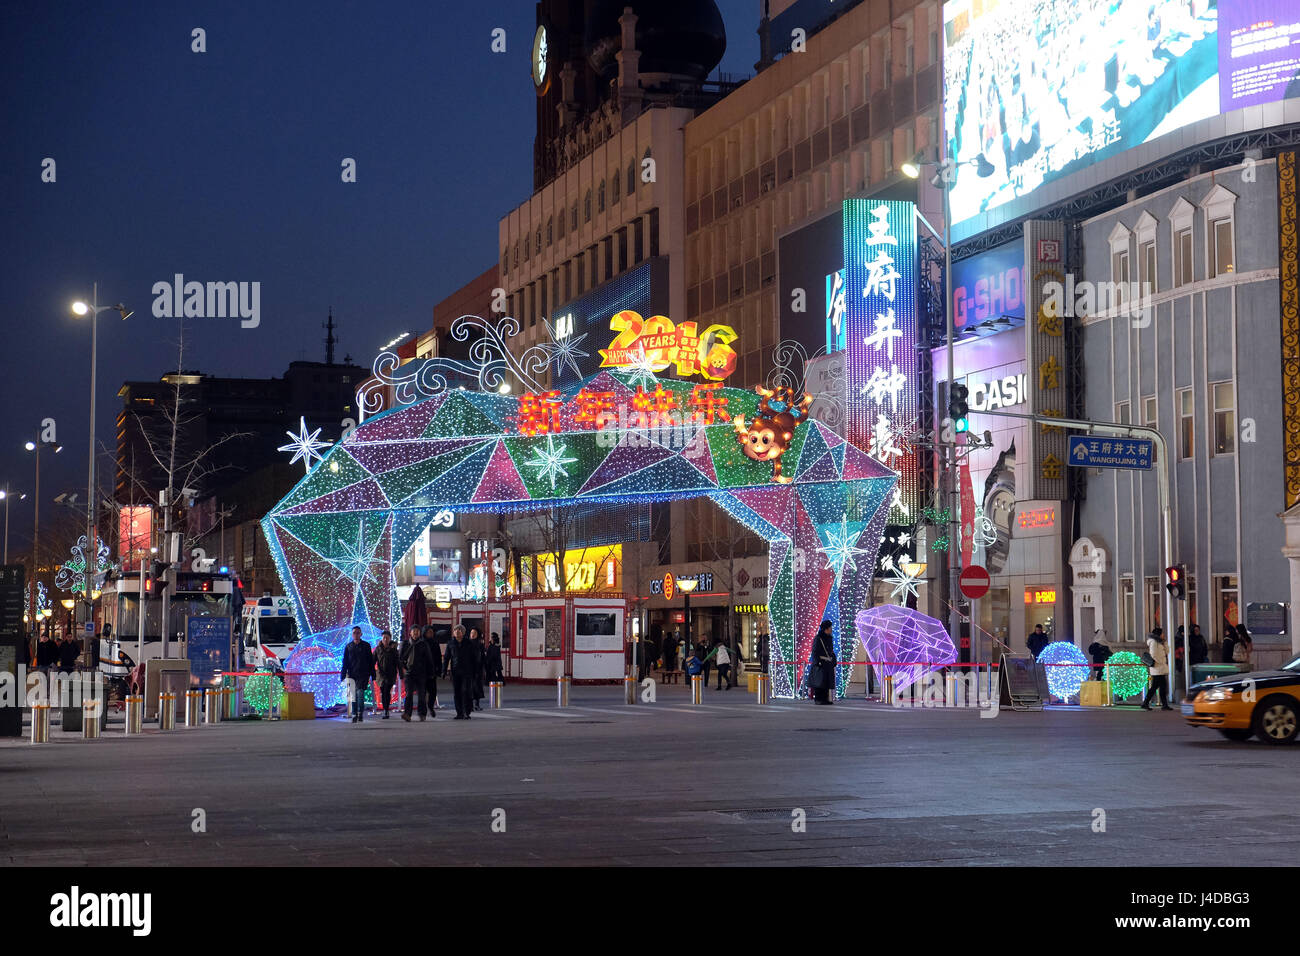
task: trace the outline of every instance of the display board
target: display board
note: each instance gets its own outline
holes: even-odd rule
[[[191,686],[218,686],[220,679],[219,674],[228,667],[232,641],[231,620],[225,617],[189,616],[186,623],[186,655],[190,664]]]

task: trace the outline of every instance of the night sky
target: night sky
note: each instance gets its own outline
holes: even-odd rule
[[[42,503],[64,490],[85,496],[90,324],[71,315],[68,305],[100,283],[100,304],[122,302],[136,312],[125,324],[114,311],[99,315],[97,438],[111,449],[122,381],[156,379],[175,366],[180,323],[152,316],[153,284],[183,272],[187,280],[261,282],[261,326],[244,330],[236,318],[185,321],[186,367],[212,374],[251,377],[281,376],[291,360],[324,360],[322,321],[332,305],[343,355],[368,366],[378,348],[400,332],[427,330],[435,303],[495,262],[498,218],[531,195],[535,98],[527,70],[536,9],[527,1],[358,3],[329,0],[228,3],[143,2],[59,3],[6,0],[0,14],[6,54],[0,61],[5,119],[0,148],[4,233],[0,261],[4,341],[0,362],[9,411],[0,422],[0,485],[31,493],[33,457],[21,449],[44,417],[55,417],[63,453],[42,458]],[[718,0],[728,28],[728,48],[720,70],[748,75],[757,57],[757,0]],[[28,545],[31,497],[11,507],[10,548]],[[357,183],[340,182],[343,158],[357,161]],[[491,31],[506,29],[507,53],[491,53]],[[193,28],[205,28],[207,53],[191,52]],[[56,183],[40,181],[45,157],[56,160]]]

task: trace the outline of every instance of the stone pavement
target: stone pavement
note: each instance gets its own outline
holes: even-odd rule
[[[573,688],[570,709],[557,709],[553,688],[506,685],[504,709],[453,722],[447,709],[426,723],[387,720],[246,721],[125,738],[116,720],[100,741],[54,731],[50,745],[34,747],[22,740],[0,742],[0,864],[397,865],[691,865],[838,864],[1238,865],[1291,864],[1300,850],[1300,821],[1293,812],[1300,748],[1230,743],[1208,730],[1187,728],[1176,712],[1059,709],[981,719],[974,710],[906,710],[850,699],[829,708],[785,700],[759,707],[744,689],[707,693],[703,707],[692,707],[681,688],[660,687],[656,704],[623,705],[621,688]],[[793,809],[806,813],[806,832],[792,832]],[[194,810],[204,811],[207,832],[193,833]],[[1105,811],[1106,832],[1094,832],[1095,809]],[[1215,847],[1233,846],[1231,861]],[[506,832],[493,831],[503,812]]]

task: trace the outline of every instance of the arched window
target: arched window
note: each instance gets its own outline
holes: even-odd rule
[[[530,257],[530,237],[526,235],[523,240],[523,258],[526,262]]]
[[[578,205],[576,199],[571,208],[571,212],[570,231],[576,231],[578,227]]]
[[[633,195],[635,191],[635,160],[630,160],[626,172],[626,191],[629,196]]]
[[[546,246],[548,247],[552,244],[553,238],[553,219],[548,218],[546,229]]]
[[[540,254],[542,249],[542,229],[540,225],[536,228],[535,241],[535,248],[538,254]]]
[[[504,274],[509,272],[509,248],[503,248],[501,255],[501,272]]]
[[[584,223],[589,223],[591,219],[592,203],[592,194],[589,188],[585,194],[583,210],[583,219]]]
[[[556,237],[557,241],[563,239],[565,235],[566,216],[564,210],[561,210],[556,220]]]
[[[617,204],[620,198],[620,186],[621,178],[616,167],[612,172],[610,177],[611,199],[611,204]]]
[[[602,179],[598,185],[597,198],[597,211],[602,213],[605,211],[606,199],[606,182]]]

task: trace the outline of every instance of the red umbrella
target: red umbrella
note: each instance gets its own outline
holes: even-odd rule
[[[412,626],[418,626],[422,628],[427,625],[428,621],[426,599],[422,588],[418,585],[413,587],[403,612],[403,632],[402,639],[404,640]]]

